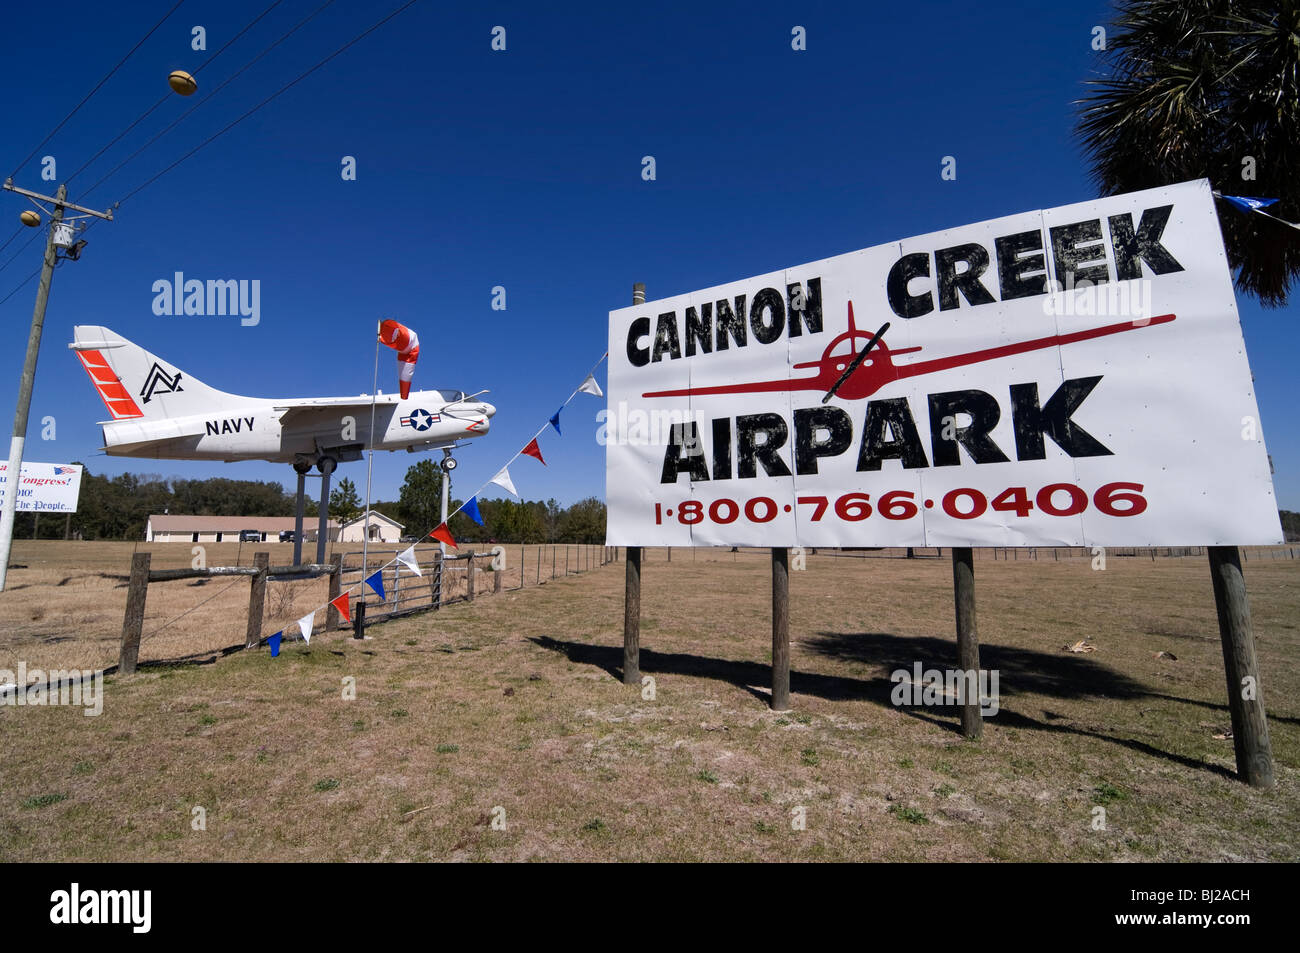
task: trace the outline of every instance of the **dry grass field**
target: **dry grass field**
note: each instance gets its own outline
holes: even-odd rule
[[[650,552],[644,568],[642,672],[654,679],[654,698],[620,684],[623,563],[373,626],[364,642],[339,631],[286,647],[276,660],[263,648],[199,665],[153,667],[107,680],[103,715],[86,718],[79,708],[0,708],[0,860],[1297,860],[1300,849],[1300,561],[1251,558],[1245,566],[1279,785],[1262,793],[1235,781],[1223,669],[1206,559],[1111,558],[1102,572],[1083,559],[975,563],[982,664],[1000,672],[1001,708],[977,743],[960,738],[955,708],[897,708],[890,700],[892,670],[955,665],[950,561],[814,555],[791,578],[793,712],[768,711],[770,571],[760,552]],[[97,553],[82,543],[74,567],[63,544],[26,544],[15,548],[13,588],[0,596],[0,669],[21,656],[30,665],[114,660],[125,590],[87,574],[125,572],[131,545]],[[172,651],[241,642],[248,582],[238,581],[231,620],[190,612]],[[228,582],[151,587],[144,658],[163,657],[147,633]],[[1084,655],[1063,650],[1083,638],[1096,649]],[[303,592],[286,619],[316,603]],[[203,808],[207,829],[195,830],[195,808]],[[1105,807],[1105,830],[1095,829],[1096,807]]]
[[[149,550],[152,570],[190,568],[194,558],[190,544],[99,543],[15,540],[12,569],[6,591],[0,595],[0,669],[13,671],[20,658],[32,670],[103,668],[118,661],[132,553]],[[149,586],[140,656],[142,662],[181,659],[245,642],[250,583],[246,575],[156,583]],[[270,582],[264,606],[264,634],[286,627],[296,631],[296,620],[328,601],[328,579]],[[565,574],[566,556],[571,574],[599,559],[600,547],[526,546],[526,585],[531,586]],[[207,566],[252,566],[255,551],[268,551],[272,567],[292,562],[292,544],[219,544],[205,544]],[[466,594],[465,563],[453,561],[443,576],[443,597],[446,602]],[[431,602],[428,579],[402,572],[401,596]],[[519,588],[521,547],[509,546],[502,588]],[[326,562],[337,552],[345,554],[345,566],[360,569],[361,555],[359,542],[328,546]],[[406,546],[380,545],[369,547],[368,562],[372,572],[392,560],[394,553]],[[416,557],[426,570],[437,552],[437,546],[419,546]],[[356,570],[345,574],[344,587],[355,584],[364,575]],[[478,572],[477,591],[492,587],[491,577]],[[488,548],[480,547],[480,571],[490,561]],[[305,562],[315,559],[314,543],[302,550]],[[325,626],[325,611],[316,612],[315,626]],[[385,572],[385,585],[392,591],[394,571]]]

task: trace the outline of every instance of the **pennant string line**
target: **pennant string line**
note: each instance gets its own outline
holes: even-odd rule
[[[446,522],[440,522],[436,528],[428,532],[418,540],[407,547],[412,551],[416,545],[420,545],[433,536],[434,531],[450,522],[453,517],[462,511],[469,500],[474,500],[487,487],[494,482],[490,479],[482,485],[453,511],[448,516]],[[561,406],[561,410],[568,405],[581,390],[587,379],[593,377],[597,369],[604,363],[608,356],[607,350],[592,367],[588,373]],[[523,454],[524,450],[541,436],[551,425],[549,419],[543,425],[522,448],[515,453],[496,473],[507,470],[510,465]],[[380,566],[376,572],[381,574],[387,569],[395,564],[404,565],[400,557],[408,550],[403,550],[400,554],[394,555],[392,559]],[[289,626],[274,634],[280,634],[285,641],[302,641],[302,633],[296,633],[296,637],[288,633]],[[339,595],[349,595],[358,588],[368,585],[367,579],[362,579],[360,582],[353,583]],[[312,611],[312,616],[317,611],[330,608],[333,600],[328,600]],[[266,642],[275,635],[268,637],[263,637],[260,642]],[[372,578],[376,573],[371,573],[368,578]],[[292,626],[298,625],[295,621]]]

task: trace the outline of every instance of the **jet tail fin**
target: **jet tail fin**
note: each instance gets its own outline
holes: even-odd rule
[[[173,418],[204,412],[212,407],[214,401],[233,396],[210,387],[129,340],[102,326],[75,326],[74,342],[70,344],[114,420]]]

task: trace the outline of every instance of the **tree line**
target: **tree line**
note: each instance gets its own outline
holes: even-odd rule
[[[141,540],[149,515],[167,513],[210,516],[291,517],[294,511],[294,496],[279,483],[210,478],[205,480],[167,479],[157,474],[96,475],[85,469],[82,478],[78,510],[68,518],[63,514],[20,512],[15,515],[15,538],[62,539],[66,530],[71,538],[94,540]],[[454,538],[469,542],[604,543],[607,511],[601,499],[590,497],[563,508],[553,498],[546,501],[479,500],[479,510],[485,524],[480,526],[464,513],[457,513],[448,523]],[[442,472],[431,460],[422,460],[408,469],[398,500],[373,502],[372,509],[404,524],[403,535],[422,537],[439,523]],[[364,507],[351,480],[345,477],[331,490],[330,517],[343,522],[362,514]],[[1279,510],[1286,540],[1300,541],[1300,513]],[[317,505],[308,500],[308,516],[316,517]],[[449,509],[455,510],[463,501],[452,498]]]
[[[16,538],[75,539],[98,540],[142,540],[150,514],[248,517],[293,517],[295,497],[281,483],[213,478],[201,480],[166,478],[157,473],[123,474],[114,477],[94,474],[84,464],[77,513],[70,514],[17,512],[14,532]],[[594,496],[564,508],[555,501],[480,500],[479,509],[485,523],[481,528],[462,512],[449,521],[454,538],[470,542],[603,543],[605,530],[605,505]],[[372,509],[404,524],[403,535],[422,537],[439,523],[442,472],[431,460],[422,460],[408,468],[398,500],[372,502]],[[343,523],[362,514],[365,507],[352,480],[344,477],[331,489],[329,516]],[[307,500],[307,516],[314,519],[319,509],[314,501]],[[455,510],[462,502],[452,498],[449,509]]]

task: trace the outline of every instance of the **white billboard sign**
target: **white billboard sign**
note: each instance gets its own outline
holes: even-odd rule
[[[80,465],[24,462],[21,469],[22,477],[15,508],[19,511],[71,513],[76,512],[83,469]],[[0,461],[0,505],[2,505],[9,487],[7,461]]]
[[[612,545],[946,546],[1271,544],[1282,540],[1270,469],[1218,221],[1208,182],[1201,180],[964,226],[611,312],[607,462],[608,543]],[[878,342],[855,369],[850,363],[886,323]]]

